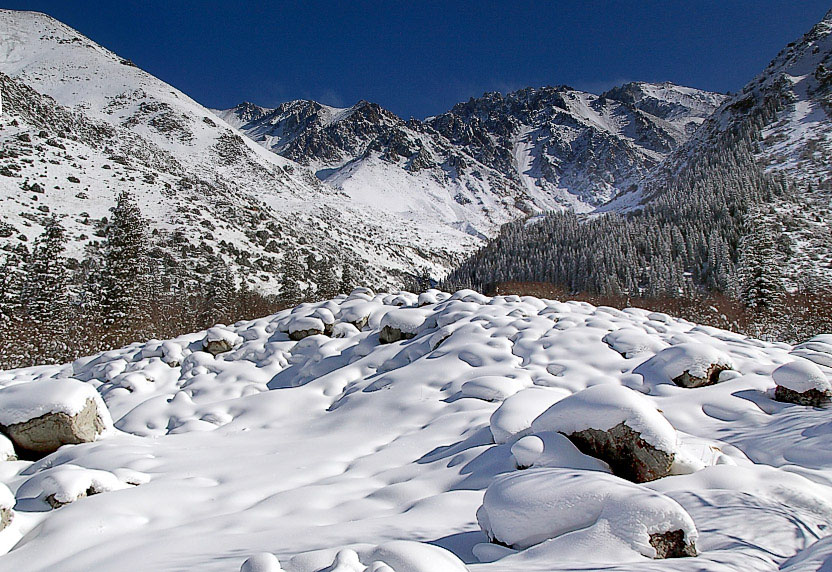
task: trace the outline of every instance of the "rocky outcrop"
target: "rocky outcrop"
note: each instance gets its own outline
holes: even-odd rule
[[[105,429],[96,401],[88,399],[82,410],[74,416],[61,412],[51,412],[27,421],[0,427],[5,434],[11,439],[18,451],[39,455],[45,455],[53,452],[63,445],[93,442]]]
[[[598,458],[606,462],[614,474],[627,480],[639,483],[651,481],[668,475],[674,459],[674,454],[665,452],[651,445],[641,438],[640,434],[622,422],[607,431],[588,429],[566,435],[582,453]]]
[[[687,557],[691,557],[698,556],[694,541],[687,541],[683,530],[680,529],[661,533],[650,534],[650,544],[656,551],[655,559],[661,559]]]
[[[415,337],[417,333],[408,332],[404,332],[400,329],[390,326],[384,326],[381,330],[379,336],[380,343],[391,343],[403,340],[411,339]]]

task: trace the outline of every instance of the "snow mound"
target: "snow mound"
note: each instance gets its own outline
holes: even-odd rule
[[[267,553],[261,553],[252,556],[247,559],[240,568],[240,572],[282,572],[280,564],[278,560],[273,554]]]
[[[820,334],[798,345],[793,349],[792,354],[809,360],[818,365],[832,368],[832,334]]]
[[[89,400],[93,400],[97,408],[99,420],[104,427],[102,435],[112,429],[112,420],[103,401],[92,385],[73,379],[50,380],[46,379],[0,388],[0,425],[7,426],[23,423],[51,413],[62,413],[72,417],[78,415],[86,407]]]
[[[774,370],[772,376],[777,385],[788,389],[798,393],[804,393],[811,390],[816,390],[822,392],[832,392],[832,386],[826,376],[815,364],[810,361],[801,359],[786,363]]]
[[[614,331],[604,336],[603,341],[613,349],[621,354],[628,359],[644,353],[655,353],[666,347],[666,344],[658,338],[643,331],[633,328],[623,328]]]
[[[483,376],[468,381],[463,384],[461,388],[461,397],[474,398],[492,402],[497,401],[502,401],[514,395],[527,385],[521,380],[497,376]]]
[[[127,488],[132,485],[123,482],[114,474],[107,471],[90,469],[67,463],[38,473],[24,482],[18,490],[17,496],[23,504],[35,499],[53,508],[57,508],[88,496]]]
[[[14,460],[17,456],[12,442],[9,438],[4,435],[0,434],[0,462],[8,460]]]
[[[660,382],[671,382],[688,387],[695,387],[717,383],[721,371],[734,369],[734,364],[730,357],[712,345],[698,342],[686,342],[663,349],[644,364],[645,370],[652,370],[657,375]]]
[[[611,385],[596,385],[558,401],[534,420],[532,424],[532,432],[537,433],[548,431],[569,435],[591,429],[606,431],[622,423],[639,434],[641,439],[655,448],[672,455],[677,449],[677,437],[675,429],[655,407],[639,393],[621,386]]]
[[[698,534],[692,518],[678,503],[669,497],[610,475],[596,472],[555,469],[532,469],[497,477],[487,490],[477,517],[481,527],[491,540],[522,550],[547,541],[547,550],[556,555],[561,547],[568,553],[575,553],[576,546],[584,550],[592,548],[593,562],[601,562],[608,551],[615,555],[609,562],[618,562],[622,543],[630,551],[649,558],[661,556],[657,551],[655,536],[680,531],[685,543],[693,553]]]
[[[568,391],[555,388],[531,387],[518,392],[507,398],[491,416],[489,424],[495,443],[506,443],[513,439],[527,435],[531,430],[532,421],[552,405],[570,394]]]

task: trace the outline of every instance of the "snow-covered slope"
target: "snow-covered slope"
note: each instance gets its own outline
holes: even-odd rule
[[[3,239],[11,247],[40,233],[44,214],[56,215],[66,223],[73,239],[69,251],[77,256],[93,235],[89,224],[76,222],[77,218],[101,220],[121,189],[132,190],[155,229],[165,232],[174,246],[198,252],[203,266],[211,264],[207,253],[223,256],[257,286],[273,291],[280,252],[292,245],[369,269],[368,279],[381,284],[395,284],[402,273],[427,266],[439,272],[479,242],[468,227],[429,217],[420,220],[350,199],[348,195],[320,182],[307,168],[264,149],[182,93],[44,14],[1,10],[0,15],[0,72],[4,86],[0,135],[3,145],[0,160],[0,199],[10,206],[2,209]],[[57,114],[65,118],[60,125],[50,123]],[[42,192],[32,193],[28,187],[36,182]],[[490,229],[503,218],[484,226]]]
[[[370,563],[384,560],[395,572],[614,570],[813,571],[832,558],[832,456],[828,411],[773,401],[774,369],[810,354],[823,376],[832,377],[832,347],[823,336],[810,343],[809,353],[637,309],[618,310],[525,297],[485,297],[474,292],[377,295],[358,289],[352,295],[166,341],[136,344],[64,365],[0,372],[0,388],[37,380],[74,378],[95,387],[108,406],[117,430],[94,443],[66,446],[40,461],[0,461],[0,478],[16,495],[15,515],[8,529],[0,531],[0,568],[11,570],[109,570],[126,566],[144,570],[237,570],[251,554],[271,552],[288,572],[388,570]],[[641,485],[610,475],[606,464],[582,453],[563,435],[547,431],[554,414],[537,416],[564,398],[582,403],[581,428],[634,419],[643,436],[676,454],[670,475]],[[679,367],[690,367],[691,357],[716,355],[734,369],[720,374],[718,384],[689,390],[668,380],[653,355],[670,360],[668,346],[685,348]],[[663,561],[649,559],[652,548],[640,540],[663,522],[695,540],[699,556]],[[333,337],[318,335],[292,342],[287,334],[311,315],[334,317]],[[380,331],[391,324],[415,335],[412,339],[381,344]],[[221,336],[233,347],[215,357],[202,349],[205,339]],[[517,538],[516,550],[488,542],[486,533]],[[91,486],[92,494],[52,510],[45,496],[71,500]],[[610,398],[636,405],[608,419]],[[664,425],[656,441],[649,428],[656,418]]]
[[[292,101],[270,110],[248,103],[217,113],[273,152],[315,168],[320,178],[363,202],[369,194],[382,196],[392,187],[402,195],[397,202],[422,214],[425,205],[414,205],[420,196],[430,196],[430,203],[443,202],[452,208],[455,216],[485,231],[489,217],[492,222],[532,211],[566,207],[586,212],[630,185],[678,145],[721,103],[725,96],[670,84],[629,84],[599,96],[563,87],[522,90],[505,96],[494,92],[458,105],[446,113],[423,121],[412,119],[406,122],[375,104],[362,101],[349,108],[337,109],[311,101]]]

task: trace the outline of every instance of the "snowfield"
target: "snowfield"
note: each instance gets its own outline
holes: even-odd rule
[[[786,570],[793,572],[832,566],[832,429],[828,410],[775,401],[772,393],[778,382],[796,388],[829,386],[832,346],[823,335],[796,350],[638,309],[626,310],[516,296],[485,297],[472,291],[378,294],[360,288],[350,295],[165,341],[152,340],[65,364],[0,372],[0,400],[7,423],[47,411],[73,413],[90,394],[105,401],[114,424],[94,442],[65,446],[39,460],[0,460],[0,511],[14,504],[11,522],[0,533],[0,569],[83,571],[120,569],[225,571],[282,570],[289,572],[488,572],[578,570]],[[612,463],[585,454],[568,435],[576,430],[604,431],[626,423],[643,445],[654,445],[673,460],[668,475],[639,485],[611,473]],[[707,369],[709,359],[727,368],[713,385],[687,388],[669,377],[692,367]],[[653,560],[672,540],[693,556]],[[393,326],[415,337],[382,344],[382,329]],[[291,340],[325,325],[332,335],[313,334]]]

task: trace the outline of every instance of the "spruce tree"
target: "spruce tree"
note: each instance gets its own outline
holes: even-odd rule
[[[150,262],[148,256],[148,224],[142,215],[138,206],[129,192],[124,191],[119,194],[115,207],[110,208],[112,215],[105,229],[105,242],[103,248],[103,262],[101,274],[101,292],[100,309],[103,323],[107,326],[113,341],[123,342],[125,334],[142,335],[149,319],[149,307],[151,300]]]
[[[288,306],[294,306],[300,303],[303,299],[303,293],[300,287],[299,283],[302,278],[303,270],[300,263],[298,253],[294,248],[291,247],[284,252],[280,268],[281,275],[280,280],[280,293],[279,295],[281,302]]]

